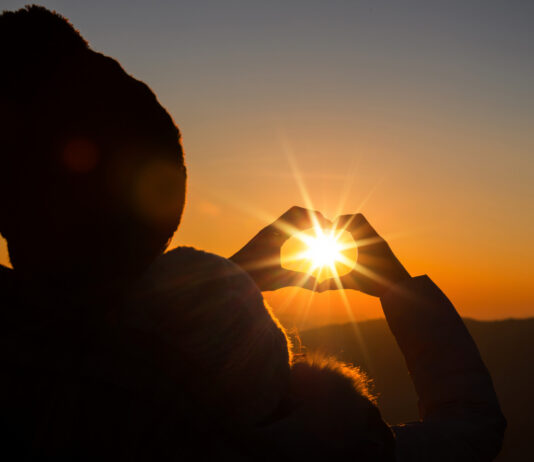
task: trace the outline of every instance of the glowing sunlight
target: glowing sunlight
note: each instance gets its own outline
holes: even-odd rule
[[[341,259],[341,253],[340,255],[341,246],[332,234],[323,234],[313,238],[312,238],[307,242],[308,248],[304,256],[310,260],[313,265],[313,269],[325,266],[331,266]]]
[[[325,230],[318,226],[311,229],[294,234],[284,245],[281,252],[282,266],[291,270],[304,272],[313,275],[319,282],[326,279],[339,277],[350,272],[355,265],[357,254],[356,244],[350,234],[344,231]]]

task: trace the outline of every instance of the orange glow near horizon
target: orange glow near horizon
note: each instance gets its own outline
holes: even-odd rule
[[[528,211],[527,195],[519,195],[515,202],[507,189],[493,195],[441,169],[437,173],[420,151],[418,159],[425,172],[415,167],[410,152],[417,152],[415,139],[411,147],[384,145],[380,150],[369,140],[364,144],[356,140],[328,134],[324,141],[313,139],[308,130],[288,131],[283,144],[273,139],[266,147],[258,143],[259,135],[245,133],[236,141],[229,134],[222,142],[208,145],[204,138],[195,139],[195,132],[186,139],[189,177],[186,208],[182,222],[169,248],[181,245],[191,246],[225,256],[232,255],[263,227],[273,222],[293,204],[319,210],[330,221],[343,214],[361,211],[380,235],[386,239],[396,255],[412,276],[428,274],[453,302],[460,315],[477,319],[496,319],[534,316],[531,263],[534,259],[534,247],[530,238],[534,223]],[[315,293],[304,289],[289,288],[263,294],[275,313],[289,325],[312,326],[383,317],[379,300],[352,290]],[[222,161],[200,162],[202,152],[212,152],[222,146],[221,157],[231,164],[221,175]],[[391,152],[400,152],[388,173],[376,162]],[[0,239],[0,264],[9,265],[5,240]],[[461,137],[455,146],[462,154],[475,147]],[[242,151],[251,154],[231,163],[233,153]],[[352,152],[366,152],[353,160],[347,160]],[[442,153],[437,145],[435,155],[446,156],[445,145]],[[329,151],[337,154],[329,157],[319,154]],[[484,144],[488,152],[497,148]],[[343,132],[343,126],[337,126],[336,133]],[[35,239],[41,238],[37,227]],[[208,126],[202,133],[215,129]]]
[[[150,2],[136,2],[136,13],[123,20],[124,13],[118,2],[90,2],[62,2],[62,11],[82,32],[93,48],[114,57],[127,72],[148,85],[182,131],[188,174],[187,202],[182,222],[169,247],[191,246],[228,258],[293,205],[316,209],[331,221],[343,214],[362,212],[412,276],[427,274],[445,293],[462,316],[484,320],[534,316],[533,270],[534,252],[534,155],[534,126],[532,38],[532,2],[513,2],[513,6],[486,8],[473,15],[468,2],[450,2],[440,10],[423,1],[416,9],[379,2],[372,9],[364,2],[284,2],[215,2],[207,9],[202,2],[168,2],[155,9]],[[317,293],[293,287],[263,294],[277,315],[304,321],[307,326],[374,318],[383,316],[379,300],[352,290]],[[68,153],[66,161],[75,170],[89,170],[95,159],[88,153]],[[5,240],[0,237],[0,265],[10,265]],[[33,240],[44,245],[39,231],[51,223],[35,223]],[[149,199],[142,209],[155,214]],[[14,8],[28,2],[7,0]]]
[[[114,32],[114,21],[102,23],[100,15],[64,12],[85,31],[95,49],[107,50],[126,70],[149,85],[182,131],[188,174],[187,202],[182,222],[169,247],[190,246],[227,257],[232,255],[255,235],[294,204],[319,211],[330,221],[343,214],[362,212],[413,277],[427,273],[446,294],[462,316],[483,320],[534,316],[532,264],[534,260],[534,215],[532,206],[534,161],[532,132],[534,105],[530,104],[532,63],[514,52],[529,51],[528,46],[491,47],[495,29],[488,38],[456,42],[442,35],[443,15],[434,16],[438,28],[427,27],[432,22],[418,21],[409,28],[390,29],[390,11],[382,19],[375,11],[339,16],[340,21],[327,21],[335,10],[325,6],[329,13],[303,22],[300,9],[287,21],[284,37],[278,15],[255,15],[241,24],[242,14],[219,17],[234,27],[198,27],[197,20],[214,9],[204,9],[178,27],[165,20],[167,33],[138,35],[138,28],[130,28],[129,41]],[[303,289],[289,288],[263,294],[277,315],[312,325],[382,317],[379,300],[352,290],[316,293]],[[498,37],[522,41],[530,37],[519,29],[509,29],[505,14]],[[253,29],[264,38],[255,42],[250,25],[269,18],[276,24]],[[0,237],[0,264],[10,265],[5,240]],[[426,42],[424,47],[411,46],[420,25]],[[50,223],[35,223],[35,240],[41,243],[40,228]],[[460,27],[457,17],[468,18],[451,13],[449,25]],[[182,48],[184,34],[191,36],[191,48]],[[396,19],[406,26],[410,16],[402,14]],[[168,50],[154,55],[139,50]],[[383,28],[366,27],[378,21]],[[156,212],[147,200],[147,211]],[[365,27],[353,27],[361,19]],[[99,33],[108,24],[108,34]]]

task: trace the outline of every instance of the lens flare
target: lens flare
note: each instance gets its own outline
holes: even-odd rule
[[[350,234],[342,230],[325,230],[317,226],[311,229],[297,233],[290,238],[283,246],[281,252],[282,266],[290,270],[303,272],[313,275],[319,282],[326,279],[339,277],[351,271],[355,264],[357,257],[356,243]]]
[[[309,239],[307,243],[308,249],[303,256],[309,259],[313,265],[313,269],[325,266],[331,266],[342,259],[340,252],[342,248],[340,244],[334,236],[322,234],[314,238]]]

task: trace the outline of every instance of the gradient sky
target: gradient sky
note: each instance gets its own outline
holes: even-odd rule
[[[277,1],[44,1],[40,3],[67,16],[94,48],[119,60],[128,72],[149,84],[182,130],[189,171],[188,201],[182,225],[172,245],[191,245],[228,257],[269,221],[293,205],[306,205],[294,172],[298,172],[313,204],[331,219],[338,213],[362,211],[390,244],[412,275],[429,274],[453,301],[462,315],[485,319],[534,315],[534,297],[532,276],[534,216],[534,1]],[[279,314],[308,308],[310,323],[372,317],[380,316],[378,301],[349,292],[352,308],[348,315],[339,294],[322,294],[311,299],[308,292],[289,289],[264,295]],[[1,9],[19,9],[25,2],[2,0]],[[7,263],[7,254],[2,246],[0,262]]]

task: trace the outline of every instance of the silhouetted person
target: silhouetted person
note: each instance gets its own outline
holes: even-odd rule
[[[90,49],[84,39],[64,18],[41,7],[33,7],[0,15],[1,98],[0,103],[0,232],[7,240],[13,270],[0,266],[0,362],[3,374],[0,383],[0,440],[4,460],[142,460],[193,459],[242,451],[231,439],[272,415],[289,383],[289,353],[285,334],[264,306],[262,297],[252,280],[228,260],[192,249],[180,248],[160,257],[179,223],[184,203],[186,177],[179,131],[148,87],[125,73],[116,61]]]
[[[258,270],[268,256],[278,260],[280,247],[288,235],[276,225],[265,229],[233,258],[252,278],[231,261],[186,247],[161,255],[180,220],[185,196],[185,170],[178,129],[146,86],[127,75],[115,61],[93,51],[65,19],[42,8],[33,7],[0,16],[0,53],[2,61],[0,113],[2,180],[0,184],[0,231],[7,240],[13,269],[0,268],[1,323],[0,358],[3,371],[0,394],[3,451],[11,460],[138,460],[231,458],[250,460],[316,459],[349,457],[359,460],[435,460],[490,460],[499,448],[504,424],[490,379],[473,342],[449,302],[427,278],[411,278],[361,216],[346,224],[360,242],[359,264],[379,276],[378,283],[356,271],[344,279],[344,284],[381,297],[388,321],[404,352],[421,400],[424,422],[389,429],[366,390],[365,379],[350,367],[323,359],[292,360],[286,336],[267,308],[259,290],[302,283],[302,275],[290,273],[275,264]],[[310,212],[295,207],[280,219],[294,228],[310,227]],[[362,236],[377,239],[370,244]]]
[[[126,376],[119,368],[134,370],[127,364],[137,355],[132,347],[128,352],[123,343],[140,344],[130,339],[120,340],[120,293],[162,253],[180,221],[185,195],[185,172],[179,131],[148,87],[125,73],[116,61],[93,51],[65,19],[37,6],[0,15],[0,87],[2,94],[0,101],[0,232],[7,240],[13,271],[2,268],[0,282],[2,379],[0,385],[2,458],[6,460],[51,459],[91,459],[130,453],[124,435],[132,439],[143,429],[132,422],[128,415],[147,415],[143,407],[130,404],[151,402],[144,394],[139,380],[125,386]],[[148,369],[139,358],[139,371]]]
[[[314,222],[350,232],[358,246],[358,259],[354,269],[338,281],[328,280],[316,285],[316,290],[354,289],[380,298],[386,319],[404,356],[419,399],[420,421],[390,427],[395,439],[379,425],[383,422],[373,402],[367,397],[357,373],[319,359],[295,364],[292,371],[293,397],[286,405],[286,414],[267,425],[254,435],[259,442],[271,441],[271,455],[316,460],[323,460],[335,454],[347,457],[352,453],[355,460],[442,461],[490,461],[500,450],[506,424],[493,388],[492,380],[466,327],[449,300],[427,276],[412,278],[384,241],[361,214],[341,216],[331,224],[319,213],[295,207],[264,229],[231,259],[248,271],[261,289],[268,290],[289,285],[311,285],[302,275],[282,268],[280,262],[280,248],[292,233],[312,227]]]

